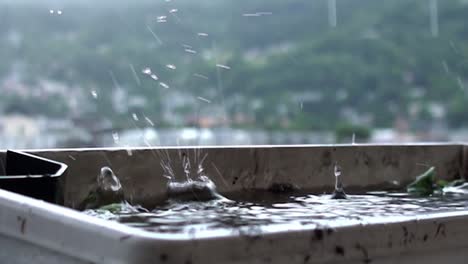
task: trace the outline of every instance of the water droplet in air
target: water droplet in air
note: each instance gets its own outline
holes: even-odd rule
[[[202,37],[206,37],[209,35],[206,33],[201,32],[196,34],[199,36]]]
[[[159,85],[163,87],[164,88],[169,89],[169,85],[167,85],[167,84],[163,82],[159,82]]]
[[[112,136],[115,144],[118,144],[119,142],[119,134],[116,132],[112,132]]]
[[[96,91],[94,89],[93,91],[92,89],[91,94],[94,99],[97,99],[98,97],[98,95]]]
[[[154,74],[151,74],[150,77],[155,80],[156,80],[160,79]]]
[[[355,145],[356,143],[356,136],[354,132],[352,135],[352,144]]]
[[[146,117],[145,118],[146,122],[152,126],[154,126],[154,124],[150,118]]]
[[[200,74],[197,73],[193,74],[193,76],[204,79],[208,80],[209,78],[207,76]]]
[[[54,14],[54,10],[50,9],[49,12],[50,14]]]
[[[178,11],[178,9],[172,9],[168,12],[173,13],[179,12]]]
[[[175,70],[176,68],[176,66],[172,64],[167,64],[166,67],[170,69]]]
[[[132,117],[134,121],[139,121],[139,119],[136,113],[132,113]]]
[[[167,19],[167,16],[159,16],[158,15],[157,20],[163,20]]]
[[[211,103],[212,102],[208,99],[198,96],[197,99],[198,99],[207,103]]]
[[[125,148],[128,156],[132,156],[133,154],[132,150],[129,146],[125,146],[127,147]]]
[[[197,52],[195,50],[186,48],[185,50],[187,53],[196,54]]]
[[[142,72],[144,74],[150,75],[152,72],[150,68],[148,67],[147,67],[143,69]]]
[[[341,168],[336,162],[334,166],[335,185],[335,189],[332,195],[332,199],[347,199],[347,196],[345,192],[344,191],[343,186],[341,180],[342,169]]]
[[[340,177],[341,175],[341,167],[336,163],[335,162],[334,169],[334,173],[335,177]]]
[[[57,14],[60,15],[62,14],[62,11],[61,10],[57,10]]]
[[[227,70],[231,69],[229,66],[221,64],[216,64],[216,68],[217,67],[224,69],[228,69]]]

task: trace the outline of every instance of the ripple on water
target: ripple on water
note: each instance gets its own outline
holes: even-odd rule
[[[187,233],[194,234],[198,232],[206,232],[221,229],[227,229],[238,230],[244,228],[282,224],[295,225],[322,225],[329,221],[357,220],[363,222],[383,217],[402,216],[412,216],[451,211],[468,210],[468,201],[462,197],[440,197],[416,198],[401,194],[379,192],[365,195],[350,195],[348,200],[332,200],[329,195],[318,196],[314,195],[307,195],[291,196],[286,200],[275,201],[275,196],[268,198],[257,201],[242,201],[220,200],[201,202],[176,202],[172,201],[153,209],[150,213],[122,214],[112,218],[124,224],[150,231],[165,233]]]

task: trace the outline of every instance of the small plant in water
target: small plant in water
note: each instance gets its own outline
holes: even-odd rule
[[[347,196],[343,188],[342,182],[340,177],[341,177],[342,170],[340,166],[336,163],[335,163],[334,167],[335,185],[335,189],[332,195],[332,199],[347,199]]]
[[[110,220],[116,218],[115,214],[124,213],[130,213],[147,212],[149,211],[139,205],[133,206],[125,200],[122,186],[118,178],[110,168],[106,166],[101,168],[100,172],[97,177],[97,183],[79,207],[81,210],[85,210],[84,213],[101,218]]]
[[[437,180],[435,167],[431,167],[420,175],[416,177],[414,181],[407,186],[407,192],[414,195],[421,196],[429,196],[435,194],[442,194],[446,195],[455,194],[461,194],[468,195],[468,184],[462,179],[458,179],[450,182],[443,180]]]

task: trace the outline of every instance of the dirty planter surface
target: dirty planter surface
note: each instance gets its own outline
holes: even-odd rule
[[[74,210],[0,190],[0,257],[11,263],[52,263],[331,263],[439,263],[443,261],[451,263],[464,263],[467,256],[468,212],[463,210],[399,216],[336,221],[304,225],[290,224],[266,225],[258,229],[235,232],[164,233],[146,231],[114,222],[97,219]],[[384,188],[401,188],[425,169],[417,164],[429,164],[436,167],[441,178],[448,180],[466,176],[465,145],[434,145],[335,146],[241,147],[196,149],[207,154],[204,165],[209,176],[216,184],[222,194],[253,190],[267,190],[275,186],[295,186],[301,189],[321,192],[333,190],[332,166],[336,160],[343,168],[345,186],[352,190],[373,190]],[[164,199],[166,180],[162,177],[163,173],[155,161],[161,149],[133,149],[130,156],[127,150],[112,149],[96,150],[83,150],[36,151],[35,154],[68,163],[69,171],[65,191],[65,205],[74,208],[89,189],[100,166],[110,165],[121,179],[123,186],[129,186],[125,191],[131,202],[153,205]],[[194,149],[184,148],[163,150],[176,162],[180,151],[191,153]],[[19,247],[25,247],[20,258],[5,252],[12,252]]]

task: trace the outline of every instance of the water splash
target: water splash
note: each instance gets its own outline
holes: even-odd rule
[[[120,138],[118,132],[112,132],[112,136],[114,143],[118,145],[120,141]]]
[[[335,185],[335,189],[333,193],[331,198],[334,199],[347,199],[347,196],[343,188],[342,182],[341,180],[342,170],[340,166],[336,163],[335,163],[334,167]]]

